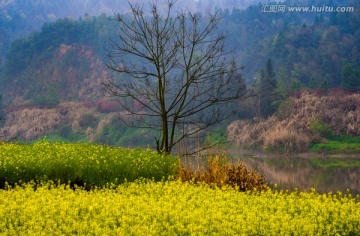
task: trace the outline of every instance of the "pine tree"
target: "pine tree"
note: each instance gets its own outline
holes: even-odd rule
[[[260,116],[264,118],[265,118],[271,115],[275,112],[275,108],[273,105],[274,99],[275,101],[275,96],[274,91],[276,87],[275,72],[274,74],[273,66],[271,60],[272,59],[268,59],[266,66],[266,68],[261,70],[260,73],[260,85],[259,100]]]
[[[343,66],[341,73],[341,77],[342,83],[341,82],[342,87],[350,91],[351,91],[355,92],[360,90],[360,70],[354,67],[350,64],[347,64]]]

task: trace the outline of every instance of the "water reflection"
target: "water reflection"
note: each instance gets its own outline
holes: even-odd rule
[[[346,192],[348,188],[352,194],[360,194],[360,156],[344,157],[329,156],[325,157],[317,156],[293,156],[289,157],[263,154],[242,154],[232,153],[231,155],[234,162],[240,161],[249,167],[253,168],[265,176],[265,178],[273,184],[277,184],[279,188],[292,190],[296,188],[302,191],[310,190],[313,186],[319,193],[327,193],[331,191],[334,193],[338,191]]]

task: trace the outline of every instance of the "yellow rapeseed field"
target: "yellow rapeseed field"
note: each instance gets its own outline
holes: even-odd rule
[[[121,184],[114,189],[106,188],[96,189],[91,191],[73,190],[64,185],[56,187],[48,183],[34,191],[31,183],[24,188],[19,187],[8,190],[0,190],[0,235],[360,235],[360,205],[359,200],[349,195],[333,194],[320,195],[313,191],[309,193],[299,192],[290,193],[278,191],[268,191],[260,193],[240,192],[230,188],[212,189],[205,185],[197,185],[175,181],[160,182],[144,181]]]
[[[47,141],[29,145],[11,144],[4,143],[0,145],[0,235],[156,235],[360,235],[360,197],[347,194],[317,194],[314,190],[310,192],[288,192],[268,190],[264,191],[241,192],[237,189],[229,187],[216,188],[216,184],[208,185],[201,182],[193,183],[172,180],[178,169],[176,158],[162,155],[150,150],[116,148],[102,145],[48,143]],[[82,182],[92,186],[85,185],[80,188],[73,185]]]

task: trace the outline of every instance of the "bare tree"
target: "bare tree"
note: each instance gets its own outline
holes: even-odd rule
[[[157,130],[159,135],[156,139],[157,152],[168,153],[182,140],[208,128],[226,118],[223,108],[225,104],[247,96],[246,86],[229,54],[225,47],[225,34],[214,32],[220,21],[216,13],[206,17],[187,11],[174,14],[173,9],[176,0],[166,0],[167,8],[166,12],[160,12],[155,2],[150,3],[150,14],[146,15],[143,6],[136,4],[130,4],[130,13],[125,15],[117,14],[115,19],[118,24],[119,32],[116,39],[112,39],[112,45],[109,51],[109,69],[114,72],[114,76],[103,81],[104,88],[111,95],[120,99],[120,103],[132,118],[126,120],[128,125],[134,125],[135,120],[141,120],[141,127]]]

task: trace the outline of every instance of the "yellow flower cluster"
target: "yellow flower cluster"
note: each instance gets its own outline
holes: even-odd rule
[[[69,181],[80,180],[88,184],[99,186],[103,186],[109,183],[117,181],[121,184],[124,180],[131,181],[140,178],[146,178],[160,180],[169,176],[175,175],[177,168],[177,160],[170,156],[159,155],[156,151],[137,149],[116,148],[103,145],[96,145],[84,143],[49,143],[45,141],[29,145],[23,145],[8,143],[0,144],[0,177],[5,177],[8,182],[16,183],[20,181],[24,182],[46,180],[60,181],[65,184]]]
[[[34,191],[31,184],[24,188],[17,188],[6,191],[0,189],[0,235],[360,235],[360,200],[349,195],[333,194],[320,195],[314,191],[309,193],[299,192],[290,193],[275,191],[269,191],[260,193],[240,192],[230,188],[212,189],[205,185],[196,185],[177,181],[159,182],[138,182],[122,184],[114,189],[103,188],[88,192],[83,190],[73,190],[66,186],[53,187],[49,184]]]

